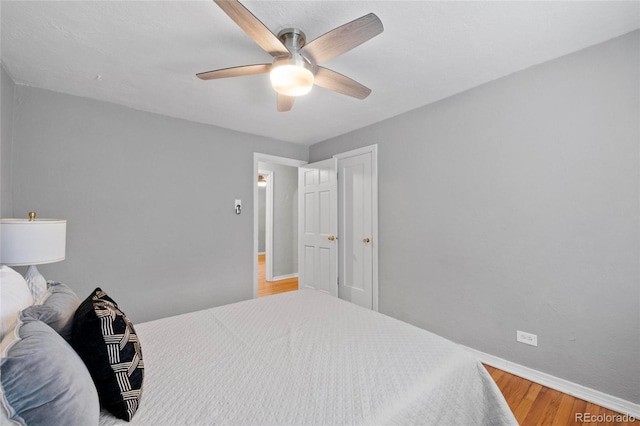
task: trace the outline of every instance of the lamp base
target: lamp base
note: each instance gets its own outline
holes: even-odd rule
[[[35,265],[30,265],[25,275],[25,279],[28,287],[33,297],[34,303],[38,302],[48,287],[45,279],[38,270]]]

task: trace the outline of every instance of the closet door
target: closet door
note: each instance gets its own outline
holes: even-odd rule
[[[339,297],[369,309],[378,309],[374,305],[374,246],[377,242],[374,238],[374,177],[373,156],[372,152],[357,152],[352,154],[347,153],[339,155],[338,164],[339,233]]]

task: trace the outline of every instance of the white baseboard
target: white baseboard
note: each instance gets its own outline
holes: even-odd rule
[[[523,378],[581,399],[609,409],[635,418],[640,420],[640,405],[569,381],[521,365],[468,347],[462,346],[471,353],[481,362],[491,366]]]
[[[297,276],[300,274],[296,273],[292,273],[294,274],[289,274],[278,276],[274,276],[272,280],[270,281],[276,281],[293,278],[299,277]]]

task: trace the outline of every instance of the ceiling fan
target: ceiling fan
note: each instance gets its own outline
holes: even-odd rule
[[[199,79],[206,80],[269,73],[272,86],[277,93],[277,111],[290,111],[296,97],[308,93],[314,84],[339,93],[360,99],[364,99],[371,93],[371,89],[339,73],[321,66],[321,64],[356,47],[379,34],[383,31],[383,26],[376,14],[370,13],[330,31],[308,43],[303,32],[296,28],[284,29],[275,35],[245,7],[238,0],[213,0],[217,5],[262,48],[275,58],[272,63],[248,65],[215,70],[196,74]]]

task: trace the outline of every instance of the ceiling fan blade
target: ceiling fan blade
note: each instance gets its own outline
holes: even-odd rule
[[[273,56],[281,56],[290,55],[289,51],[279,39],[257,18],[237,0],[213,0],[217,5],[247,34],[263,49]]]
[[[371,89],[335,71],[319,66],[315,70],[314,84],[327,89],[349,96],[359,99],[364,99],[371,93]]]
[[[375,14],[371,13],[332,30],[315,39],[303,47],[300,52],[314,64],[319,64],[325,62],[354,48],[374,37],[382,32],[384,28],[379,18]]]
[[[295,98],[295,97],[288,96],[277,93],[277,108],[278,112],[283,112],[290,111],[292,108]]]
[[[203,80],[209,80],[223,78],[252,75],[270,72],[271,64],[256,64],[254,65],[250,65],[234,67],[203,72],[196,74],[197,77]]]

